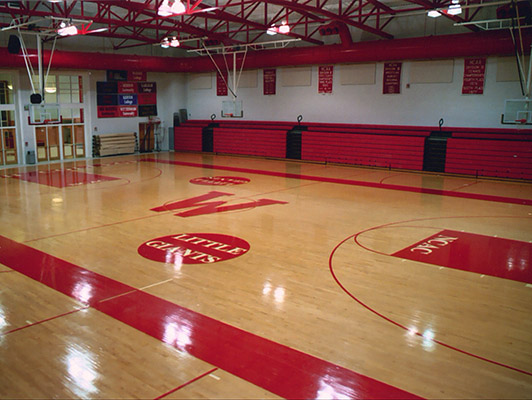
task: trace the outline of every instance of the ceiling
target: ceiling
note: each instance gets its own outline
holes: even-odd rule
[[[58,1],[43,0],[39,1],[0,1],[0,25],[3,29],[1,40],[6,46],[9,35],[17,33],[17,29],[5,29],[19,24],[22,33],[38,33],[50,46],[56,36],[59,50],[76,50],[151,55],[188,56],[208,49],[252,47],[256,50],[271,47],[308,47],[338,44],[349,46],[355,43],[379,40],[383,41],[506,28],[510,25],[530,26],[530,12],[527,18],[503,18],[504,7],[508,7],[509,1],[483,0],[460,0],[462,14],[452,16],[446,12],[452,0],[278,0],[258,1],[236,0],[185,0],[186,13],[180,15],[160,16],[157,11],[164,0],[68,0]],[[55,33],[60,23],[72,19],[83,35],[59,37]],[[161,49],[160,43],[164,38],[174,36],[180,40],[180,48]],[[272,27],[277,28],[284,23],[290,27],[290,33],[269,35],[265,32]],[[427,17],[428,10],[440,10],[442,15],[438,18]]]

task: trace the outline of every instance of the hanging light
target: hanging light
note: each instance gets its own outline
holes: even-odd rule
[[[435,10],[429,10],[427,13],[428,16],[434,18],[440,17],[442,15],[439,11]]]
[[[175,48],[180,46],[180,43],[178,39],[175,36],[170,39],[170,46]]]
[[[279,33],[286,34],[290,32],[290,28],[286,21],[283,21],[281,25],[278,29]]]
[[[447,11],[448,14],[451,15],[457,15],[461,14],[462,10],[458,0],[452,0],[452,4],[449,7]]]
[[[186,6],[179,0],[175,0],[171,3],[170,4],[170,0],[164,0],[158,9],[158,15],[164,17],[173,15],[182,14],[186,12]]]
[[[162,39],[161,44],[160,44],[162,48],[168,48],[170,47],[170,43],[168,38],[166,37]]]
[[[278,28],[274,25],[273,25],[267,29],[266,33],[269,35],[276,35],[278,31]]]
[[[57,32],[60,36],[71,36],[76,35],[78,34],[78,30],[76,26],[70,23],[68,24],[63,21],[63,22],[60,23],[60,26]]]

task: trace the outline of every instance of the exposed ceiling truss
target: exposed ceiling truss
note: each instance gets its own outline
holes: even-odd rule
[[[212,46],[237,46],[272,41],[266,33],[269,27],[289,24],[290,32],[276,37],[282,39],[297,39],[298,45],[312,46],[325,44],[324,26],[332,26],[345,31],[350,38],[352,33],[360,32],[374,39],[394,39],[394,34],[388,29],[391,23],[401,17],[416,16],[426,18],[427,10],[440,10],[443,18],[472,31],[481,29],[474,22],[480,10],[487,7],[493,10],[511,2],[491,0],[460,0],[463,11],[460,15],[449,15],[446,10],[453,0],[268,0],[259,1],[237,0],[185,0],[186,14],[163,17],[156,12],[164,0],[67,0],[56,2],[42,1],[1,1],[0,6],[1,27],[8,27],[13,19],[22,24],[29,23],[23,26],[24,30],[56,29],[63,19],[86,21],[80,33],[109,38],[114,50],[157,44],[170,35],[177,36],[182,42],[182,48],[188,50],[201,49],[206,44]],[[30,23],[34,20],[46,21],[34,24]]]

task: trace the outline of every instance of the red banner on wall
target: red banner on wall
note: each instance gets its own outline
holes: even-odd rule
[[[128,71],[128,76],[127,80],[130,81],[146,81],[147,79],[147,74],[146,72],[136,71]]]
[[[473,58],[469,59],[465,59],[464,66],[464,74],[463,81],[462,94],[483,94],[485,74],[486,62],[486,58]]]
[[[276,69],[264,69],[263,72],[263,94],[266,95],[275,95],[276,93]]]
[[[138,104],[141,105],[157,104],[156,97],[156,93],[140,93],[142,94],[138,94]]]
[[[397,62],[393,63],[384,63],[383,84],[383,94],[399,94],[401,85],[401,74],[402,62]]]
[[[227,72],[223,72],[223,79],[222,77],[218,72],[216,75],[216,86],[217,96],[227,96],[228,94],[228,86],[227,88],[228,77]]]
[[[120,81],[122,82],[118,82],[118,93],[136,93],[137,91],[137,87],[136,83],[132,82],[130,82]]]
[[[120,106],[118,107],[119,111],[119,116],[122,117],[137,117],[138,115],[138,108],[135,106]]]
[[[329,66],[319,66],[318,71],[318,93],[332,93],[333,83],[333,66],[331,65]]]
[[[97,109],[97,114],[98,118],[112,118],[119,117],[118,107],[116,106],[98,106]]]

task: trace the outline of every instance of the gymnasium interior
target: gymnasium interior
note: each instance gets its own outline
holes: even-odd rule
[[[529,0],[20,0],[0,3],[0,399],[531,399],[532,393],[532,6]]]

